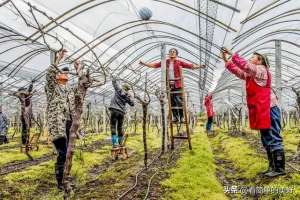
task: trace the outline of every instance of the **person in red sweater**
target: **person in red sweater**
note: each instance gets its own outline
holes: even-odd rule
[[[271,74],[269,71],[269,63],[268,59],[265,55],[255,52],[248,62],[237,53],[232,54],[228,49],[222,47],[222,55],[226,68],[237,77],[246,81],[246,87],[247,103],[249,115],[250,129],[260,130],[262,143],[267,152],[269,163],[269,168],[263,174],[269,177],[273,177],[285,174],[285,158],[283,144],[283,140],[281,134],[280,110],[278,106],[278,102],[275,94],[273,90],[271,90]],[[227,57],[228,53],[232,55],[230,61]]]
[[[214,114],[213,109],[212,94],[210,93],[206,95],[204,102],[205,108],[206,106],[207,116],[207,121],[206,128],[207,134],[210,134],[211,133],[211,129],[213,121],[213,118]]]
[[[167,77],[169,81],[169,85],[172,92],[176,92],[177,91],[178,93],[172,93],[171,96],[171,105],[174,107],[182,107],[182,97],[183,97],[181,93],[178,92],[179,91],[182,89],[182,83],[180,79],[181,79],[182,68],[193,69],[205,68],[204,67],[204,65],[200,65],[189,63],[187,63],[177,58],[178,54],[178,50],[172,47],[169,51],[169,57],[166,62],[167,66]],[[172,112],[173,112],[174,122],[178,121],[183,122],[183,110],[181,109],[173,109]],[[145,63],[141,61],[140,60],[140,64],[146,66],[150,68],[160,68],[161,66],[161,62],[151,63]]]

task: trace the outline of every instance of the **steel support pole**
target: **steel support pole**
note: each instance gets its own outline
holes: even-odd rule
[[[281,63],[281,41],[277,40],[275,40],[275,86],[277,94],[276,94],[278,98],[280,107],[282,104],[282,80]]]
[[[168,133],[167,135],[168,130],[167,113],[167,104],[168,100],[167,100],[166,75],[166,67],[167,69],[166,62],[166,45],[164,44],[162,44],[161,49],[161,92],[162,104],[163,108],[161,109],[165,112],[162,112],[162,129],[163,127],[162,134],[162,149],[165,150],[167,149],[168,139]]]
[[[231,127],[231,109],[229,105],[228,106],[228,131]],[[228,89],[228,101],[230,104],[231,100],[230,93],[230,89]]]
[[[241,118],[242,122],[241,121],[242,127],[243,128],[247,127],[246,126],[246,108],[245,110],[246,106],[246,99],[245,90],[245,86],[243,83],[242,90],[242,101],[241,116],[242,114]]]

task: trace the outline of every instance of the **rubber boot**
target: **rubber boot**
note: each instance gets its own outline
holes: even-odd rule
[[[5,144],[9,143],[9,141],[6,135],[4,137],[4,142]]]
[[[122,146],[123,138],[123,136],[118,136],[118,143],[121,147]]]
[[[59,165],[55,164],[55,171],[57,183],[57,187],[59,190],[63,190],[64,189],[63,184],[63,177],[64,169],[64,165]]]
[[[4,135],[0,135],[0,145],[4,144],[5,142],[5,136]]]
[[[269,165],[267,170],[261,173],[264,175],[274,170],[275,170],[273,157],[272,153],[268,147],[267,152],[267,154]]]
[[[112,144],[113,148],[117,148],[119,146],[118,143],[118,136],[114,134],[112,136]]]
[[[280,150],[282,149],[278,150],[275,150],[272,154],[274,162],[274,165],[275,169],[270,172],[265,174],[265,176],[270,177],[275,177],[287,174],[285,172],[285,159],[284,150]]]

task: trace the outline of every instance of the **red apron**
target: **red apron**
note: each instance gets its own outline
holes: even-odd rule
[[[271,75],[267,69],[267,71],[268,77],[266,86],[263,87],[258,85],[253,78],[248,78],[246,81],[247,103],[248,107],[249,115],[250,128],[258,130],[263,129],[269,129],[270,127],[270,103],[271,90],[270,85],[271,87]]]

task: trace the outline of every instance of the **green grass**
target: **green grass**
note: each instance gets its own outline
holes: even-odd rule
[[[62,199],[62,193],[56,189],[56,182],[54,172],[54,165],[55,161],[51,160],[40,164],[36,166],[29,167],[22,171],[9,174],[5,176],[0,181],[0,187],[4,188],[3,192],[4,196],[4,199],[45,199],[49,200]],[[74,178],[76,186],[79,187],[83,186],[88,181],[92,178],[95,178],[89,176],[89,170],[95,166],[101,164],[106,159],[111,159],[110,152],[111,148],[110,144],[91,152],[87,152],[76,150],[73,159],[73,164],[71,173]],[[134,173],[137,168],[141,166],[142,162],[141,156],[143,152],[143,147],[141,131],[139,128],[138,134],[130,135],[127,141],[127,145],[130,149],[135,151],[136,156],[139,156],[138,163],[134,162],[130,163],[130,160],[123,161],[125,166],[129,168],[127,173],[122,173],[122,176],[118,176],[118,181],[115,186],[121,185],[121,180],[125,180],[130,174],[130,170]],[[149,149],[158,148],[160,145],[160,138],[155,134],[149,133],[147,136]],[[96,134],[87,136],[85,145],[89,146],[92,142],[100,141],[107,138],[108,136],[104,134]],[[22,160],[25,155],[18,152],[18,149],[15,149],[4,158],[6,162],[18,159]],[[112,173],[120,169],[117,167],[108,170],[104,177],[108,177]],[[35,153],[43,153],[43,147],[39,152],[33,151],[32,154],[36,156]],[[123,182],[123,186],[127,186],[127,182]],[[82,146],[77,142],[79,146]],[[20,158],[15,156],[19,156],[20,154]]]
[[[212,144],[217,146],[223,150],[218,156],[223,159],[230,160],[235,168],[237,169],[239,173],[233,176],[243,178],[249,179],[254,178],[257,174],[257,173],[262,171],[267,168],[267,161],[262,156],[258,155],[257,151],[250,146],[247,142],[240,138],[231,137],[227,135],[222,131],[219,131],[219,133],[216,137],[212,139]]]
[[[116,195],[121,193],[125,190],[132,184],[130,181],[135,174],[139,169],[143,167],[143,152],[142,131],[140,127],[137,131],[137,134],[129,134],[126,145],[130,151],[134,151],[134,153],[130,155],[129,159],[123,160],[119,160],[111,166],[104,172],[100,174],[96,177],[101,183],[101,188],[90,188],[88,193],[84,194],[79,194],[79,199],[115,199]],[[148,151],[152,151],[155,149],[160,148],[161,142],[161,136],[156,134],[151,131],[147,133],[147,137]]]
[[[163,187],[165,187],[167,191],[165,194],[164,199],[185,200],[187,199],[192,200],[200,199],[211,200],[220,200],[228,198],[224,195],[223,188],[217,179],[215,175],[216,171],[216,166],[214,162],[213,154],[207,136],[202,132],[196,131],[192,137],[193,151],[186,150],[181,154],[181,158],[177,162],[176,167],[170,170],[169,169],[170,177],[161,183]]]
[[[27,154],[26,156],[24,152],[20,152],[20,148],[13,148],[15,149],[10,149],[2,150],[0,153],[0,165],[3,165],[9,163],[13,161],[19,161],[26,160],[28,159]],[[42,156],[46,154],[51,152],[51,148],[48,147],[44,145],[41,145],[39,151],[31,151],[30,154],[33,158],[37,158]]]
[[[55,160],[44,162],[38,165],[27,168],[24,170],[19,172],[11,173],[3,177],[2,181],[0,181],[0,187],[4,188],[3,192],[4,196],[4,199],[48,199],[52,200],[57,199],[62,199],[62,193],[56,189],[56,182],[54,172],[54,166]],[[89,170],[96,165],[101,163],[105,159],[110,156],[110,145],[101,147],[93,152],[83,152],[76,149],[73,159],[73,164],[72,168],[71,173],[75,180],[76,185],[79,186],[84,185],[88,179]],[[87,137],[87,143],[89,144],[103,138],[108,136],[98,135],[100,134]],[[20,153],[12,151],[9,155],[13,155],[13,160],[19,159],[19,157],[15,157]],[[33,151],[31,155],[37,156],[36,153],[42,154],[43,148],[38,151]],[[5,158],[6,162],[9,159]]]
[[[230,160],[238,172],[231,176],[230,178],[236,179],[243,178],[257,178],[257,173],[261,171],[266,168],[267,164],[266,160],[261,157],[265,155],[259,155],[254,147],[248,144],[245,138],[236,138],[226,135],[224,130],[219,130],[219,134],[216,138],[212,139],[213,145],[218,145],[217,148],[223,148],[220,152],[219,158]],[[257,185],[257,184],[253,182],[247,183],[250,185],[261,186],[265,188],[286,189],[292,189],[292,192],[280,193],[276,192],[265,194],[259,199],[267,200],[280,199],[284,200],[295,199],[300,199],[300,174],[293,172],[287,176],[283,176],[272,179],[261,185]],[[299,141],[298,136],[294,129],[290,130],[286,130],[283,132],[284,142],[285,148],[292,153],[295,153]],[[256,135],[252,137],[257,137],[260,135]]]

